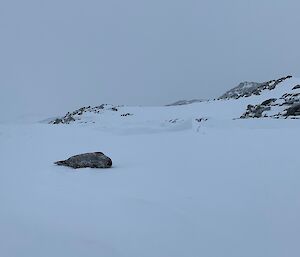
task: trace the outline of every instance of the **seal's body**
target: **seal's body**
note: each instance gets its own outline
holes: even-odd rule
[[[94,152],[92,153],[86,153],[73,156],[66,160],[56,162],[54,163],[58,165],[71,167],[75,169],[82,168],[88,168],[86,167],[93,168],[110,168],[112,165],[112,160],[101,152]]]

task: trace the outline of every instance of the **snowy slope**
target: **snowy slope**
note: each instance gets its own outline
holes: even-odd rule
[[[82,113],[71,115],[76,120],[65,124],[53,124],[34,122],[23,124],[0,124],[0,158],[1,162],[0,181],[0,256],[7,257],[61,257],[124,257],[140,256],[147,257],[196,257],[201,256],[222,257],[298,257],[300,253],[298,236],[300,232],[299,218],[300,212],[299,196],[300,162],[298,155],[300,120],[282,119],[238,119],[245,111],[249,104],[256,105],[271,98],[279,98],[299,83],[299,79],[291,78],[281,83],[275,88],[250,97],[204,102],[181,106],[159,107],[132,107],[107,105],[95,112],[92,107],[84,109]],[[53,162],[76,154],[91,151],[102,151],[113,159],[113,168],[108,170],[87,169],[75,171],[65,167],[55,166]]]
[[[198,120],[202,118],[208,119],[208,121],[228,120],[240,118],[246,111],[249,105],[256,106],[270,99],[277,99],[274,103],[269,104],[270,110],[266,110],[263,116],[273,116],[270,114],[281,114],[278,116],[283,116],[286,109],[299,101],[300,88],[293,89],[300,84],[300,79],[288,77],[283,79],[273,80],[267,83],[258,83],[265,86],[261,87],[250,96],[241,96],[237,99],[228,97],[228,99],[207,101],[185,105],[162,107],[136,107],[124,106],[102,105],[94,107],[84,107],[69,113],[60,118],[54,119],[49,123],[56,124],[76,124],[84,126],[86,124],[95,124],[94,127],[100,130],[106,130],[110,131],[117,130],[125,133],[129,130],[133,130],[133,132],[144,131],[151,132],[188,129],[194,129],[198,127]],[[294,101],[289,100],[294,96]],[[233,93],[237,90],[233,88]],[[242,90],[239,94],[243,95]]]

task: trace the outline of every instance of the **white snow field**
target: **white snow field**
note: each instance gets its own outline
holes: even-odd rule
[[[283,93],[281,88],[256,96],[234,100],[210,101],[181,106],[163,107],[120,107],[118,111],[105,111],[99,114],[85,113],[81,120],[65,125],[53,125],[39,122],[7,123],[0,126],[0,257],[201,257],[300,257],[300,237],[300,178],[299,137],[300,119],[233,119],[240,117],[249,103],[254,104]],[[113,159],[113,169],[73,169],[53,165],[54,161],[65,159],[72,155],[92,151],[102,151]],[[298,81],[293,79],[286,83],[286,89]],[[197,118],[207,118],[207,121],[196,122]],[[123,117],[124,112],[134,114]]]

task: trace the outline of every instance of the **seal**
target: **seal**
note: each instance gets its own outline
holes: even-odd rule
[[[93,152],[91,153],[86,153],[73,156],[65,160],[55,162],[54,164],[61,166],[67,166],[75,169],[82,168],[111,168],[112,166],[112,160],[107,156],[101,152]]]

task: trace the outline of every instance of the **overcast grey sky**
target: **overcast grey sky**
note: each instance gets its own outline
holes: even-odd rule
[[[299,30],[300,18],[300,1],[284,0],[218,0],[80,0],[0,0],[0,86],[1,90],[0,105],[2,112],[4,107],[12,114],[33,112],[35,106],[43,113],[63,113],[80,106],[107,103],[150,105],[164,104],[180,99],[203,98],[214,98],[244,80],[263,81],[290,74],[300,77],[300,34]]]

